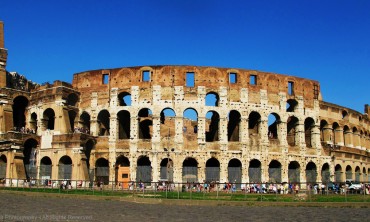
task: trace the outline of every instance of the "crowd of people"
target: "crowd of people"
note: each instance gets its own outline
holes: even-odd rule
[[[80,127],[74,127],[74,133],[81,133],[90,134],[90,132],[88,128]]]
[[[31,129],[23,127],[15,127],[14,126],[13,131],[22,133],[31,134],[36,134],[36,130],[35,129]]]

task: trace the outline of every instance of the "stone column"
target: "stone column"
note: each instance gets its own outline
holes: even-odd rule
[[[205,117],[202,117],[198,116],[198,144],[200,143],[202,144],[206,142],[205,135]]]
[[[152,182],[156,182],[159,181],[160,177],[158,168],[159,170],[160,168],[160,164],[157,164],[162,160],[158,160],[158,156],[157,153],[153,153],[152,156],[151,166],[153,170],[152,175]]]
[[[334,140],[333,138],[334,145],[343,146],[344,144],[343,129],[339,127],[336,129],[334,129]]]
[[[222,161],[221,163],[220,161],[220,183],[228,182],[228,166],[227,168],[228,164],[226,163],[224,162],[226,161]],[[231,180],[230,182],[232,182]]]
[[[161,124],[160,121],[160,117],[158,116],[153,116],[152,121],[153,121],[152,134],[152,143],[159,143],[161,140],[161,127],[160,129]]]
[[[224,144],[228,143],[228,134],[227,136],[228,131],[227,127],[228,125],[228,121],[226,117],[222,117],[222,119],[220,116],[219,125],[219,141]]]
[[[240,126],[239,130],[240,140],[242,143],[248,143],[249,141],[248,123],[248,118],[244,117],[241,117],[240,122]]]

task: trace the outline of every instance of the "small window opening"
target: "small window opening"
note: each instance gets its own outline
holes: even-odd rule
[[[108,84],[109,82],[109,74],[103,74],[103,80],[102,78],[103,84]]]
[[[150,80],[150,71],[148,70],[144,70],[142,73],[142,81],[145,82],[149,82]]]
[[[122,178],[128,178],[128,174],[122,174]]]
[[[250,75],[250,85],[257,85],[257,76],[255,75]]]
[[[235,73],[229,73],[229,81],[232,85],[233,84],[237,83],[237,74]]]
[[[293,95],[294,93],[294,82],[289,81],[288,84],[288,95]]]
[[[189,87],[194,87],[195,85],[195,81],[194,76],[195,76],[194,72],[187,72],[186,75],[186,86]]]

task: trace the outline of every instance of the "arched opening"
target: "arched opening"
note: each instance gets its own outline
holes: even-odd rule
[[[306,118],[304,123],[305,131],[305,139],[306,147],[311,148],[312,146],[312,133],[313,129],[315,126],[315,122],[312,118],[308,117],[310,118]]]
[[[13,125],[17,131],[19,131],[26,126],[26,118],[25,116],[26,108],[28,106],[29,102],[27,98],[23,96],[17,96],[13,101],[12,109],[13,111]]]
[[[121,183],[121,187],[125,189],[127,189],[130,181],[130,162],[128,158],[124,156],[120,155],[116,160],[115,171],[115,176],[116,180],[115,182],[116,184]]]
[[[315,163],[311,162],[309,162],[306,166],[306,182],[308,183],[312,183],[312,184],[316,182],[317,178],[317,168]]]
[[[288,170],[288,175],[289,183],[300,183],[300,165],[297,161],[293,161],[289,163]]]
[[[271,113],[268,117],[268,136],[270,143],[274,141],[275,140],[277,141],[279,137],[278,133],[280,130],[280,126],[281,120],[279,115],[275,113]]]
[[[80,127],[79,131],[83,133],[90,134],[90,119],[91,119],[89,114],[87,112],[83,112],[80,116],[80,120],[79,125],[80,123]]]
[[[68,156],[64,155],[66,156],[61,157],[58,164],[58,179],[63,180],[70,180],[72,176],[72,159]]]
[[[143,182],[148,185],[150,185],[152,176],[152,171],[151,162],[147,156],[142,156],[138,158],[137,162],[136,181],[139,182]]]
[[[297,117],[293,116],[292,116],[288,118],[287,123],[287,141],[289,146],[296,146],[298,142],[298,131],[299,133],[298,125],[299,121]]]
[[[342,119],[344,119],[348,118],[348,112],[345,110],[343,110],[342,113]]]
[[[260,129],[261,115],[257,112],[254,111],[250,113],[248,123],[249,135],[251,136],[260,134],[259,133]]]
[[[67,99],[66,103],[67,101],[67,105],[72,106],[76,106],[77,103],[79,98],[78,97],[75,93],[72,93],[68,95]]]
[[[261,162],[259,161],[260,160],[254,159],[250,161],[248,170],[249,178],[249,182],[252,183],[258,183],[262,182],[261,177]]]
[[[121,139],[130,139],[130,130],[131,126],[130,122],[131,120],[130,112],[124,110],[117,113],[118,123],[118,138]]]
[[[7,159],[5,155],[1,155],[0,158],[0,179],[4,179],[6,178],[7,166]]]
[[[76,111],[72,110],[69,110],[68,112],[70,124],[70,131],[72,132],[73,129],[73,132],[76,131],[77,127],[75,127],[75,120],[77,115]]]
[[[217,93],[213,92],[210,92],[206,94],[205,100],[206,106],[218,106],[219,104],[219,95]]]
[[[269,165],[268,174],[269,172],[269,182],[274,183],[281,183],[281,164],[280,162],[276,160],[272,160]]]
[[[183,183],[189,183],[198,182],[198,162],[193,158],[186,158],[183,162],[182,177]]]
[[[173,182],[173,163],[172,159],[168,158],[163,158],[160,164],[160,178],[162,181],[166,181]]]
[[[207,142],[219,141],[219,124],[220,118],[218,113],[214,111],[208,111],[206,115],[206,125],[205,129],[206,141]]]
[[[343,132],[344,144],[345,146],[349,146],[351,143],[351,135],[352,133],[350,129],[346,124],[343,128]]]
[[[191,108],[189,108],[185,110],[183,114],[184,117],[183,122],[183,133],[185,141],[195,141],[197,140],[198,126],[198,115],[195,109]]]
[[[37,124],[38,118],[37,120],[37,115],[36,113],[32,113],[31,115],[30,124],[30,129],[31,133],[36,133],[37,131]]]
[[[43,124],[46,129],[50,130],[54,130],[55,118],[55,113],[53,109],[49,108],[48,108],[44,111],[43,116]]]
[[[331,142],[332,140],[332,130],[329,126],[326,120],[321,120],[320,123],[320,141],[323,142]]]
[[[240,128],[240,122],[241,116],[239,112],[235,110],[231,110],[228,116],[228,141],[239,141],[240,137],[240,132],[239,134]]]
[[[138,114],[139,128],[139,139],[151,139],[152,137],[152,128],[153,124],[152,117],[152,112],[150,109],[146,108],[142,109],[141,109]]]
[[[342,169],[341,165],[337,164],[335,167],[335,182],[343,182],[342,175],[343,171],[342,173]]]
[[[346,168],[346,180],[352,180],[353,179],[352,176],[352,168],[349,164]]]
[[[341,130],[339,124],[336,122],[335,121],[332,125],[333,129],[333,141],[334,145],[336,145],[340,142],[343,142],[341,141],[340,140],[341,134]]]
[[[95,170],[96,180],[98,183],[99,184],[103,185],[108,185],[109,183],[109,162],[107,159],[103,158],[100,158],[96,160],[95,166]]]
[[[330,177],[330,172],[329,165],[330,164],[326,163],[322,166],[321,175],[323,184],[324,183],[326,183],[331,182]]]
[[[40,162],[39,179],[41,179],[44,185],[49,185],[48,181],[51,179],[52,173],[52,163],[51,159],[47,156],[46,156],[42,158]]]
[[[161,121],[160,130],[161,140],[167,139],[167,143],[170,138],[172,141],[175,135],[175,120],[176,114],[173,109],[169,108],[166,108],[162,110],[160,114],[160,123]],[[169,145],[170,144],[166,144],[168,148]]]
[[[361,180],[361,172],[360,167],[357,166],[355,169],[355,181],[360,182]]]
[[[296,110],[298,103],[295,99],[289,99],[288,101],[287,99],[286,107],[286,111],[289,112],[294,112]]]
[[[352,139],[353,137],[352,143],[354,147],[356,147],[360,145],[359,136],[359,132],[357,128],[355,127],[353,127],[352,132]]]
[[[98,136],[109,136],[110,134],[110,114],[107,110],[103,110],[99,112],[97,119],[99,125],[97,126],[99,127],[98,132]]]
[[[118,95],[119,106],[131,106],[131,94],[127,92],[122,92],[119,94]]]
[[[214,157],[209,159],[208,159],[206,163],[206,169],[205,182],[209,183],[214,182],[220,181],[220,165],[219,161],[215,158]]]
[[[240,188],[241,187],[242,177],[242,164],[240,160],[235,158],[233,159],[231,159],[228,164],[228,181],[229,181],[236,184],[236,188]]]
[[[24,148],[23,152],[24,156],[23,161],[25,169],[27,179],[36,179],[37,177],[37,169],[36,165],[37,161],[37,147],[38,143],[36,140],[32,139],[28,139],[24,144]]]

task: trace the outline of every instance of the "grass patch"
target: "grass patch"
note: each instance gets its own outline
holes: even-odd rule
[[[207,200],[233,201],[264,202],[339,202],[364,202],[369,203],[370,201],[369,195],[357,194],[341,195],[337,194],[321,195],[315,195],[303,193],[297,195],[289,194],[248,194],[240,192],[232,193],[218,192],[212,192],[208,193],[202,192],[187,192],[167,191],[169,192],[161,191],[136,191],[108,190],[86,189],[76,189],[64,190],[49,188],[31,188],[27,187],[23,188],[7,187],[2,187],[1,190],[47,193],[79,195],[85,195],[115,197],[130,197],[147,198],[170,199]]]

